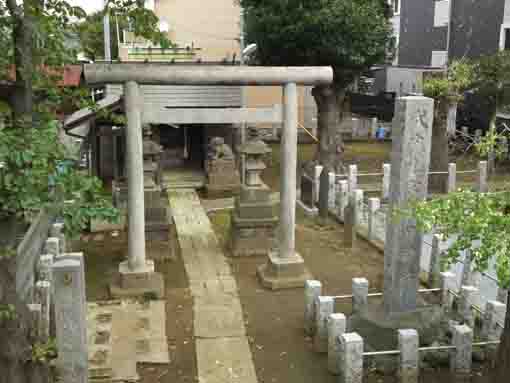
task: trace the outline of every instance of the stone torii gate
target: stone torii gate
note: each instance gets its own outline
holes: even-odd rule
[[[126,137],[127,155],[128,197],[128,261],[120,264],[121,287],[132,288],[150,291],[152,275],[154,275],[154,263],[146,259],[142,138],[142,119],[140,85],[164,85],[283,86],[283,113],[284,121],[282,133],[281,151],[280,233],[278,250],[270,254],[268,263],[259,269],[259,275],[264,285],[274,289],[279,288],[303,286],[308,277],[303,260],[295,251],[295,220],[298,114],[297,85],[313,86],[333,83],[333,70],[329,67],[283,67],[185,66],[151,65],[149,69],[145,64],[87,64],[84,70],[85,80],[89,85],[110,84],[123,84],[127,119]]]

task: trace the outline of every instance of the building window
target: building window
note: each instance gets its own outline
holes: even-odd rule
[[[501,27],[500,37],[499,46],[500,50],[510,50],[510,24],[503,24]]]
[[[434,15],[434,27],[441,27],[448,26],[450,16],[449,14],[450,10],[449,5],[449,0],[436,0],[435,2]]]
[[[394,15],[399,15],[400,13],[400,6],[401,0],[389,0],[389,3],[392,9]]]

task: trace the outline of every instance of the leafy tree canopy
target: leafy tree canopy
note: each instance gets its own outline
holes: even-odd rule
[[[424,95],[435,99],[439,101],[447,101],[457,102],[463,100],[463,93],[472,87],[474,80],[474,64],[466,59],[453,61],[449,66],[445,73],[433,74],[429,75],[424,81]]]
[[[389,14],[387,3],[382,0],[240,0],[241,5],[245,10],[245,31],[248,43],[257,43],[256,57],[263,65],[318,65],[333,66],[335,73],[335,82],[342,86],[348,84],[361,72],[375,64],[385,62],[391,43],[392,29],[388,18]]]

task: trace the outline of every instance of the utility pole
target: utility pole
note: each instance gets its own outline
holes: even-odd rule
[[[105,61],[110,62],[111,60],[111,53],[110,32],[110,28],[109,11],[107,8],[108,1],[104,0],[104,10],[105,12],[103,21],[104,39],[104,57]]]
[[[241,7],[240,16],[240,65],[243,66],[244,64],[244,51],[245,47],[244,28],[244,11]],[[240,154],[241,176],[241,184],[245,185],[245,175],[246,169],[245,156],[242,154]],[[240,137],[241,145],[245,143],[246,139],[246,123],[243,121],[240,128]],[[246,108],[246,90],[245,86],[241,86],[241,108]]]

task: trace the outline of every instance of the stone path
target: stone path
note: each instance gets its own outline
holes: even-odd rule
[[[190,284],[190,288],[194,301],[193,311],[194,315],[193,329],[196,342],[197,366],[200,383],[220,383],[231,382],[256,383],[257,379],[247,337],[236,283],[218,243],[211,224],[196,192],[190,189],[180,189],[168,191],[169,198],[183,260]]]
[[[87,315],[87,333],[89,352],[89,368],[90,382],[107,383],[125,381],[137,381],[139,377],[137,371],[137,363],[149,363],[166,365],[170,362],[165,328],[166,320],[165,301],[150,301],[142,303],[134,301],[108,301],[99,303],[89,303]]]

